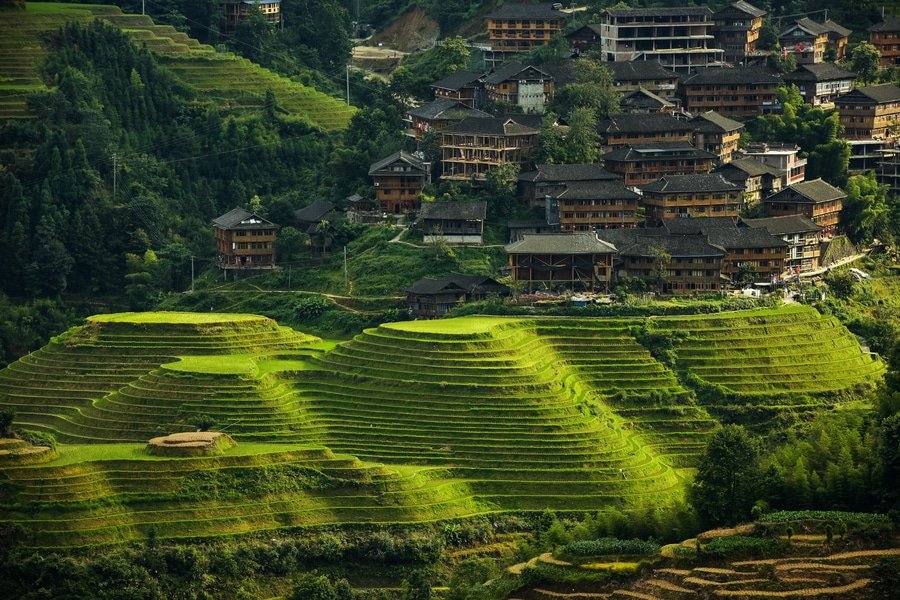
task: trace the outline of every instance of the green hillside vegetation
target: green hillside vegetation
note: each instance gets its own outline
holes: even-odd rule
[[[71,21],[86,23],[98,18],[119,27],[131,37],[135,44],[145,47],[157,56],[160,64],[171,71],[184,83],[224,109],[234,111],[248,109],[259,110],[265,106],[267,89],[274,93],[279,108],[291,117],[304,119],[325,129],[337,129],[346,127],[355,110],[343,102],[297,82],[272,72],[230,52],[218,52],[168,25],[156,25],[148,16],[123,14],[118,7],[109,5],[88,5],[28,2],[25,11],[2,10],[0,21],[0,119],[25,118],[32,116],[25,107],[28,94],[47,89],[40,76],[39,66],[47,54],[44,37]]]
[[[611,319],[469,317],[447,320],[385,324],[336,345],[290,330],[263,316],[209,313],[130,313],[96,316],[0,371],[0,408],[16,410],[15,427],[55,437],[59,458],[42,464],[0,468],[5,479],[3,519],[26,528],[29,546],[60,547],[122,542],[152,535],[168,538],[222,536],[289,527],[344,523],[414,523],[509,511],[629,511],[680,504],[685,482],[716,422],[717,405],[697,404],[691,385],[715,386],[727,401],[747,401],[788,412],[798,408],[784,399],[795,395],[807,407],[835,404],[876,383],[884,370],[880,359],[864,353],[848,331],[807,306],[706,316]],[[226,431],[238,444],[217,456],[185,459],[151,456],[143,450],[149,438],[199,427]],[[676,327],[691,331],[676,342],[676,356],[661,354],[646,332]],[[702,368],[713,363],[731,377],[714,377]],[[716,356],[701,360],[700,348],[720,348]],[[730,331],[731,347],[717,341]],[[734,361],[715,362],[721,352]]]

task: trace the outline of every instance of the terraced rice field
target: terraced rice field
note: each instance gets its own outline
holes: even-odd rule
[[[38,465],[0,465],[5,497],[0,516],[26,526],[35,546],[66,546],[139,540],[152,530],[162,537],[208,536],[329,523],[416,522],[504,511],[590,511],[672,505],[680,496],[690,467],[717,422],[684,384],[690,372],[727,390],[727,401],[778,402],[797,389],[813,407],[818,395],[873,385],[884,370],[880,360],[862,352],[854,337],[835,322],[803,308],[685,318],[633,319],[469,318],[381,325],[334,347],[255,315],[147,313],[98,316],[0,371],[0,406],[15,408],[17,427],[53,433],[60,442],[57,459]],[[191,429],[202,420],[231,435],[239,444],[218,457],[188,458],[151,457],[143,448],[149,438]],[[673,369],[656,360],[634,335],[640,327],[691,331],[680,343]],[[796,366],[822,364],[822,375]],[[704,361],[720,365],[708,372]]]
[[[355,110],[341,101],[300,83],[276,74],[234,54],[218,52],[168,25],[156,25],[149,17],[122,13],[119,7],[108,5],[41,3],[28,3],[25,11],[0,10],[0,119],[29,118],[26,99],[29,94],[47,90],[39,75],[39,67],[47,52],[43,37],[70,21],[85,22],[100,18],[122,29],[139,45],[145,46],[157,56],[160,64],[173,72],[181,81],[200,92],[203,98],[215,100],[222,108],[230,111],[255,110],[262,108],[267,88],[274,92],[279,105],[291,116],[304,119],[325,129],[337,129],[346,127]]]

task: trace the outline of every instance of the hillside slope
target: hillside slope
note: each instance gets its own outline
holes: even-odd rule
[[[156,55],[161,64],[172,71],[181,81],[216,102],[226,110],[256,110],[263,107],[267,88],[272,90],[280,107],[293,117],[307,119],[312,123],[327,129],[344,128],[356,110],[339,100],[272,72],[234,54],[218,52],[168,25],[156,25],[148,16],[123,14],[117,6],[28,2],[25,11],[0,10],[0,119],[29,118],[26,102],[27,95],[47,89],[39,74],[39,66],[47,52],[44,41],[46,35],[73,21],[85,23],[95,19],[102,19],[120,28],[131,36],[137,44],[145,46]]]

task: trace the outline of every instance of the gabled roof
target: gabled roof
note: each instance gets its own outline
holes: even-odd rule
[[[821,227],[804,215],[788,215],[784,216],[749,219],[741,219],[747,226],[753,228],[763,228],[773,235],[784,235],[820,231]]]
[[[539,133],[539,129],[520,124],[511,117],[501,117],[481,118],[469,117],[443,129],[440,133],[466,133],[488,135],[520,135],[535,134]]]
[[[616,253],[616,248],[611,244],[598,238],[595,232],[579,232],[574,234],[566,233],[524,234],[523,239],[507,245],[505,249],[508,254],[611,254]]]
[[[727,253],[724,248],[710,243],[705,234],[671,234],[663,228],[651,228],[647,229],[616,229],[604,230],[598,234],[604,239],[615,245],[621,255],[646,257],[653,256],[656,249],[665,251],[674,258],[693,257],[724,257]]]
[[[603,160],[621,161],[657,160],[662,155],[668,155],[689,158],[704,158],[715,159],[719,156],[697,148],[688,142],[657,142],[655,143],[645,143],[619,147],[601,156]]]
[[[814,21],[807,17],[805,17],[800,19],[785,29],[779,34],[779,38],[785,36],[796,29],[799,29],[811,35],[816,36],[824,34],[829,31],[826,27],[821,24]]]
[[[484,82],[487,84],[498,85],[506,81],[514,79],[551,79],[552,75],[532,65],[525,65],[517,61],[513,61],[500,67],[486,77]],[[528,73],[523,77],[518,77],[524,73]]]
[[[744,173],[748,176],[753,177],[768,174],[779,177],[784,174],[784,171],[766,164],[759,160],[749,158],[735,158],[730,162],[717,167],[716,172],[725,171],[732,169],[738,170]]]
[[[256,228],[266,225],[278,228],[279,226],[264,218],[243,208],[237,207],[220,216],[212,221],[215,226],[224,229]]]
[[[301,222],[318,223],[322,221],[326,215],[335,209],[335,205],[330,202],[318,200],[311,204],[294,212],[294,217],[297,222]]]
[[[877,103],[886,103],[900,101],[900,87],[890,83],[886,83],[872,86],[859,87],[836,99],[835,103],[851,103],[857,100],[873,101]]]
[[[661,8],[639,8],[607,9],[604,13],[617,17],[640,16],[684,16],[713,15],[712,11],[706,7],[687,7]]]
[[[602,133],[608,134],[615,133],[647,133],[680,132],[687,133],[693,130],[692,126],[686,122],[678,119],[667,113],[634,114],[624,113],[610,116],[598,122],[597,129]]]
[[[407,152],[401,150],[390,155],[372,164],[368,173],[370,176],[379,175],[393,175],[397,174],[385,168],[399,161],[411,166],[415,169],[421,171],[421,175],[425,175],[427,171],[425,164],[413,155]]]
[[[430,219],[458,220],[475,221],[484,221],[486,214],[486,202],[482,201],[439,201],[435,202],[423,202],[417,217],[421,220]]]
[[[555,84],[558,88],[576,81],[576,78],[572,68],[572,61],[564,61],[556,64],[545,64],[540,66],[541,70],[553,77]]]
[[[598,35],[601,35],[602,29],[602,25],[595,23],[588,23],[570,33],[566,34],[567,39],[572,36],[585,29],[587,29],[592,32]]]
[[[711,227],[704,232],[710,243],[725,248],[726,250],[744,248],[772,248],[787,247],[788,243],[781,238],[774,235],[764,228],[736,227],[729,228]]]
[[[658,108],[660,109],[674,106],[673,103],[644,88],[640,85],[639,88],[623,95],[620,99],[620,106],[645,106]]]
[[[830,37],[833,33],[834,34],[839,37],[848,37],[851,35],[852,31],[829,19],[825,21],[822,25],[828,32]]]
[[[776,85],[781,82],[779,78],[757,67],[736,67],[732,68],[720,67],[698,68],[695,74],[688,76],[681,81],[685,85],[716,85],[739,84],[767,84]]]
[[[693,130],[708,133],[729,133],[743,128],[744,124],[726,117],[714,111],[706,111],[689,120]]]
[[[531,19],[541,18],[546,19],[565,19],[570,17],[570,14],[552,8],[552,3],[546,2],[538,4],[534,4],[518,2],[506,2],[498,10],[488,15],[488,18],[495,19],[516,19],[518,18]]]
[[[655,182],[640,187],[645,192],[671,193],[705,192],[728,191],[741,191],[741,187],[726,179],[721,174],[710,173],[706,174],[670,175],[665,175]]]
[[[822,81],[853,80],[857,77],[855,73],[844,69],[832,63],[827,62],[808,64],[799,65],[795,71],[781,76],[785,82],[804,81],[817,82]]]
[[[633,61],[605,62],[601,64],[611,71],[614,81],[642,81],[657,80],[678,79],[680,75],[675,72],[664,68],[658,61],[652,60],[639,60]]]
[[[770,197],[765,200],[767,202],[773,201],[778,202],[784,202],[787,197],[797,197],[796,200],[805,203],[816,203],[829,201],[846,198],[847,194],[842,189],[832,186],[820,178],[809,180],[793,184]]]
[[[431,88],[439,88],[453,91],[457,91],[472,84],[485,75],[482,73],[476,73],[463,70],[459,70],[431,84]]]
[[[416,282],[405,291],[413,294],[428,295],[435,294],[445,291],[466,292],[470,293],[485,286],[501,294],[509,294],[509,288],[488,276],[453,273],[439,278],[424,278]]]
[[[719,228],[733,229],[738,227],[741,219],[738,217],[724,216],[726,217],[691,217],[662,219],[660,226],[665,228],[669,232],[675,234],[690,234],[705,233],[708,229]]]
[[[752,17],[760,17],[765,15],[766,11],[758,8],[742,0],[737,1],[721,9],[714,14],[718,15],[733,14],[738,13],[748,15]]]
[[[624,199],[637,199],[641,196],[627,188],[622,181],[582,181],[580,182],[570,182],[566,183],[566,189],[561,192],[557,197],[561,199],[581,200]]]
[[[892,31],[900,31],[900,18],[888,18],[883,21],[872,26],[867,31],[873,32]]]
[[[407,114],[428,120],[440,119],[449,120],[461,120],[469,116],[478,117],[490,117],[491,115],[482,111],[470,107],[456,100],[446,99],[440,98],[416,108],[408,109]]]
[[[613,180],[622,179],[617,175],[609,172],[597,164],[537,164],[534,171],[520,173],[518,181],[543,182],[566,182],[600,180]]]

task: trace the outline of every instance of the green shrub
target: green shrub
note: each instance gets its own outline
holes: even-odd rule
[[[841,521],[845,522],[867,524],[891,524],[888,515],[877,513],[849,512],[839,511],[801,510],[799,511],[777,511],[763,515],[758,521],[766,523],[786,523],[805,520],[826,521],[836,523]]]
[[[19,434],[22,439],[33,445],[40,446],[49,446],[52,450],[57,450],[57,442],[55,436],[51,433],[27,430],[22,430]]]
[[[14,409],[4,409],[0,411],[0,436],[9,436],[12,432],[12,426],[16,413]]]
[[[661,547],[656,543],[635,538],[624,540],[612,537],[608,537],[595,540],[575,541],[564,546],[562,550],[563,555],[575,557],[588,557],[610,555],[655,555],[659,553]]]
[[[737,535],[735,536],[714,538],[711,542],[705,545],[703,549],[705,554],[723,558],[744,557],[750,556],[755,557],[762,557],[774,555],[779,551],[779,544],[777,540],[770,538],[762,538]]]

